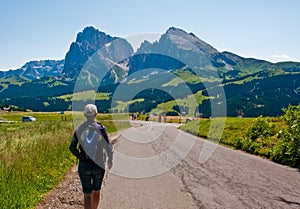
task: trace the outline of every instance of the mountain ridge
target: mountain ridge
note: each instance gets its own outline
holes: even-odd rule
[[[274,63],[252,58],[245,58],[231,52],[220,52],[212,46],[199,38],[195,34],[186,32],[180,28],[171,27],[156,41],[152,43],[146,40],[139,46],[136,52],[126,39],[109,35],[89,25],[77,34],[75,41],[71,43],[69,50],[66,54],[65,59],[59,60],[51,60],[31,61],[15,71],[0,72],[0,102],[24,107],[37,111],[68,110],[72,105],[71,100],[63,100],[63,95],[91,90],[111,95],[121,86],[125,89],[120,101],[112,101],[112,97],[106,100],[94,101],[102,107],[101,112],[115,111],[119,104],[128,103],[127,110],[134,111],[152,111],[156,108],[161,109],[169,114],[179,114],[180,109],[192,114],[197,108],[203,112],[206,117],[210,116],[210,101],[220,97],[220,95],[209,95],[206,85],[213,89],[219,88],[213,85],[222,86],[225,90],[228,107],[228,116],[234,116],[238,110],[244,110],[250,117],[258,114],[279,115],[282,107],[286,107],[289,103],[294,104],[300,103],[300,89],[300,85],[297,79],[300,73],[300,63],[291,61]],[[190,107],[184,106],[163,107],[162,103],[168,103],[173,98],[181,101],[193,95],[201,96],[197,107],[194,105]],[[134,97],[136,102],[132,104],[126,96],[135,91],[140,98]],[[272,98],[272,94],[277,95],[282,101]],[[286,85],[289,79],[293,79],[293,83]],[[142,88],[149,88],[153,90],[149,91]],[[261,95],[268,95],[262,99]],[[189,91],[182,89],[188,87]],[[262,89],[270,87],[267,91]],[[78,102],[82,105],[84,101]]]
[[[118,37],[113,37],[91,26],[86,26],[83,31],[78,33],[75,41],[71,43],[69,50],[66,54],[64,59],[58,60],[39,60],[26,62],[21,68],[5,71],[0,71],[0,78],[11,74],[22,75],[33,80],[45,76],[60,76],[71,78],[78,76],[79,72],[82,68],[88,59],[90,57],[98,50],[102,48],[106,44],[122,38]],[[206,55],[210,58],[212,63],[217,67],[224,66],[228,70],[234,70],[233,66],[244,60],[253,60],[259,62],[264,62],[274,66],[279,65],[283,65],[289,63],[296,65],[300,62],[288,61],[274,63],[262,59],[250,58],[245,58],[231,52],[226,51],[220,52],[212,46],[199,38],[194,34],[192,32],[188,33],[182,29],[172,26],[167,29],[160,39],[161,40],[163,36],[170,36],[169,38],[176,42],[175,37],[188,41],[193,44],[201,50],[205,51]],[[145,43],[148,47],[152,45],[152,51],[156,44],[157,46],[157,42],[153,44],[145,40],[138,48],[137,52],[141,53],[141,47],[143,52],[146,52],[150,50],[145,50]],[[38,71],[38,66],[43,62],[47,62],[48,61],[57,62],[59,66],[46,66]],[[45,69],[51,67],[54,75],[51,75],[51,71]],[[177,40],[178,44],[182,43]],[[297,70],[300,67],[296,66]],[[60,68],[57,71],[56,68]],[[23,72],[27,70],[27,73]],[[64,63],[62,67],[62,62]],[[35,73],[34,70],[37,70]],[[130,43],[128,43],[131,47]]]

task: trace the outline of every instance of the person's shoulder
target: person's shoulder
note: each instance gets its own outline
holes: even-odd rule
[[[78,125],[77,126],[75,129],[77,131],[84,129],[88,126],[87,125],[86,121]]]
[[[96,121],[96,123],[100,129],[106,129],[104,125],[100,122]]]

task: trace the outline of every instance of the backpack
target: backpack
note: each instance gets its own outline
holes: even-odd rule
[[[86,154],[86,158],[95,161],[100,160],[99,157],[102,159],[103,152],[103,148],[100,143],[103,138],[103,134],[101,133],[98,125],[92,124],[88,124],[84,123],[82,129],[83,127],[83,129],[80,135],[80,144]]]

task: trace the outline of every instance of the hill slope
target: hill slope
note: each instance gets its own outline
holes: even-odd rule
[[[290,104],[296,105],[300,103],[299,90],[300,63],[292,62],[271,63],[266,61],[249,58],[244,58],[230,52],[221,52],[194,35],[177,28],[171,27],[154,43],[145,40],[135,53],[129,42],[125,39],[108,35],[92,27],[87,27],[77,35],[76,41],[72,43],[64,60],[54,61],[49,60],[28,62],[20,69],[13,71],[0,72],[0,102],[27,108],[38,111],[63,110],[72,108],[72,101],[63,96],[76,92],[83,92],[91,90],[109,95],[109,98],[103,99],[96,98],[96,104],[101,106],[100,110],[104,112],[111,111],[132,111],[159,112],[167,111],[171,114],[180,114],[184,112],[191,116],[199,111],[207,117],[211,116],[211,103],[227,109],[227,115],[236,116],[238,111],[243,111],[245,116],[270,115],[279,115],[282,108]],[[193,105],[180,102],[194,97]],[[127,104],[125,108],[118,108],[118,104]],[[84,104],[88,100],[75,102]],[[93,102],[95,98],[91,97],[89,102]],[[169,103],[163,107],[162,103]]]

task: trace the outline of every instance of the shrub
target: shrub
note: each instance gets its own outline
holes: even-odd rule
[[[287,127],[281,130],[278,135],[280,141],[279,142],[272,150],[271,159],[275,161],[295,167],[296,167],[300,168],[300,104],[296,106],[289,105],[289,107],[283,109],[284,113],[283,118],[287,126]]]
[[[241,149],[252,154],[256,154],[268,157],[270,155],[270,151],[272,144],[271,142],[276,134],[275,124],[270,124],[268,119],[261,116],[256,119],[256,120],[254,124],[248,129],[245,135],[241,140],[240,138],[238,144],[237,142],[238,147],[235,147]]]
[[[270,126],[262,116],[261,116],[257,118],[255,124],[249,128],[246,134],[246,138],[250,139],[253,143],[254,142],[259,138],[261,137],[266,138],[270,136],[276,135],[275,134],[275,126],[271,124]]]

